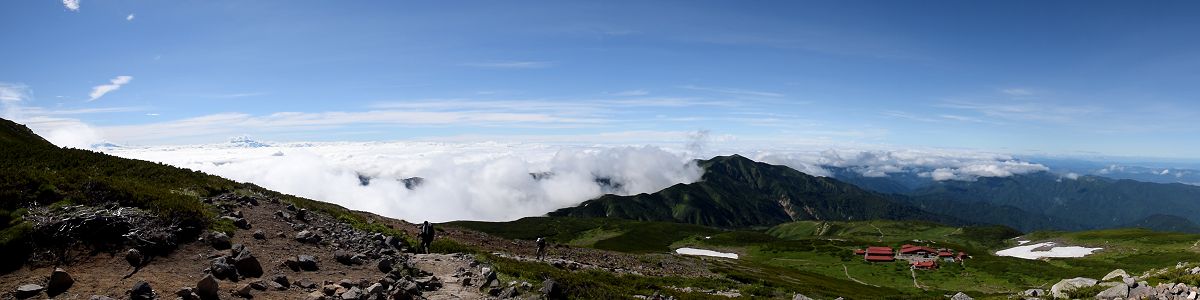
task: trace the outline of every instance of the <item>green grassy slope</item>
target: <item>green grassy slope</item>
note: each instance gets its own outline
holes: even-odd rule
[[[59,148],[41,138],[24,126],[5,119],[0,119],[0,255],[19,259],[5,259],[2,267],[18,266],[29,249],[33,225],[23,219],[28,207],[72,204],[103,205],[111,203],[146,209],[165,219],[174,221],[184,229],[184,234],[194,234],[211,226],[215,217],[215,209],[201,202],[202,198],[231,192],[256,194],[277,198],[304,207],[329,213],[357,227],[399,235],[398,231],[370,224],[361,216],[337,205],[309,200],[268,190],[252,184],[240,183],[204,173],[146,161],[127,159],[87,150]]]

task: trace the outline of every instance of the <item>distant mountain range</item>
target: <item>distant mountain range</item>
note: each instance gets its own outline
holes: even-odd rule
[[[649,221],[671,221],[721,227],[744,227],[767,226],[798,220],[826,220],[833,221],[877,219],[930,221],[953,224],[989,224],[1004,225],[1026,232],[1040,230],[1080,230],[1127,227],[1141,227],[1160,231],[1200,232],[1200,187],[1176,183],[1168,184],[1113,179],[1089,175],[1068,177],[1050,172],[1039,172],[1002,177],[981,177],[974,181],[935,181],[916,172],[897,173],[882,177],[864,176],[852,168],[828,167],[832,177],[814,177],[787,167],[756,162],[734,154],[697,162],[705,171],[702,180],[689,184],[679,184],[655,193],[625,196],[607,195],[585,202],[580,205],[551,212],[549,216],[610,217]]]
[[[688,184],[678,184],[654,193],[627,196],[607,195],[585,202],[580,205],[551,212],[549,216],[595,217],[612,217],[648,221],[671,221],[721,227],[741,227],[768,226],[800,220],[836,220],[840,221],[881,219],[898,220],[920,220],[954,224],[965,222],[952,217],[926,212],[916,207],[893,199],[884,194],[868,191],[832,178],[811,176],[787,167],[757,162],[738,155],[716,157],[697,162],[705,171],[700,181]]]

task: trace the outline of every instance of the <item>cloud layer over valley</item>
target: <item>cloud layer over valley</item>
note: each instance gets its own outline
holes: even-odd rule
[[[678,148],[663,146],[608,146],[526,143],[470,142],[386,142],[262,143],[246,138],[235,138],[230,143],[202,145],[139,147],[108,147],[100,150],[117,156],[161,162],[255,184],[286,193],[340,204],[349,207],[413,221],[487,220],[500,221],[540,215],[559,208],[571,206],[607,193],[624,195],[655,192],[675,184],[701,181],[702,170],[692,160],[739,152],[758,161],[788,166],[812,175],[830,176],[829,167],[847,168],[873,178],[908,171],[933,180],[973,180],[979,177],[1000,177],[1047,170],[1046,166],[1017,160],[1008,155],[955,150],[856,150],[792,151],[739,151],[694,142]]]

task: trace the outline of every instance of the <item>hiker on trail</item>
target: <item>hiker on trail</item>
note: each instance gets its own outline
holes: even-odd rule
[[[547,242],[546,242],[545,238],[541,237],[540,237],[536,239],[537,248],[537,252],[536,254],[539,261],[544,259],[545,254],[545,250]]]
[[[425,221],[421,226],[420,236],[421,240],[421,251],[427,254],[429,253],[430,246],[434,238],[434,229],[431,223]]]

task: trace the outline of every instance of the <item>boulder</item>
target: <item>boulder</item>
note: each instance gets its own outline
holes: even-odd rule
[[[1125,277],[1121,279],[1123,284],[1125,285],[1129,288],[1136,288],[1138,285],[1138,281],[1137,283],[1136,278],[1129,277]]]
[[[211,265],[209,269],[211,274],[215,276],[218,279],[226,279],[235,281],[238,279],[238,275],[236,267],[232,264],[224,257],[218,257],[212,261]]]
[[[253,238],[260,240],[265,240],[267,237],[265,233],[261,230],[256,230],[253,234]]]
[[[60,268],[56,268],[52,273],[47,284],[47,291],[49,294],[56,295],[66,291],[68,289],[75,283],[74,279],[64,270]]]
[[[144,281],[140,281],[134,284],[134,285],[128,292],[132,300],[150,300],[157,299],[157,296],[154,291],[148,283]]]
[[[366,288],[365,292],[372,297],[382,296],[386,291],[387,290],[382,284],[378,283],[375,283]]]
[[[344,292],[340,295],[340,299],[345,300],[359,300],[362,295],[362,291],[357,287],[351,287]]]
[[[501,291],[501,293],[497,296],[502,299],[507,299],[514,298],[520,295],[520,291],[514,286],[510,286]]]
[[[1033,298],[1045,296],[1045,291],[1042,289],[1028,289],[1023,292],[1022,295],[1026,297],[1035,297]]]
[[[390,273],[393,269],[393,263],[391,259],[389,258],[385,258],[380,260],[377,264],[377,266],[378,270],[384,273]]]
[[[969,296],[962,292],[958,292],[951,297],[951,300],[973,300],[973,298]]]
[[[1122,269],[1117,269],[1110,272],[1101,279],[1103,281],[1107,281],[1115,279],[1120,279],[1130,277],[1128,273]]]
[[[1106,300],[1113,299],[1123,299],[1129,296],[1129,287],[1123,284],[1119,284],[1111,287],[1101,292],[1094,297],[1097,299],[1102,299]]]
[[[552,279],[548,279],[543,282],[543,286],[540,291],[546,299],[565,299],[566,297],[561,285]]]
[[[795,293],[792,299],[793,300],[813,300],[813,299],[804,295],[797,293],[796,295]]]
[[[337,262],[347,265],[355,265],[363,263],[359,258],[358,254],[348,251],[338,250],[334,252],[334,257]]]
[[[210,273],[203,278],[196,284],[195,293],[202,299],[208,300],[211,299],[218,299],[219,295],[219,284],[215,277]]]
[[[1077,278],[1064,279],[1053,285],[1051,289],[1051,293],[1054,298],[1067,298],[1066,292],[1072,290],[1080,288],[1089,287],[1096,285],[1098,281],[1090,278],[1076,277]]]
[[[29,298],[34,297],[40,295],[45,288],[43,286],[35,284],[26,284],[20,286],[15,290],[13,294],[16,298],[21,299]]]
[[[92,300],[116,300],[110,297],[101,295],[100,295],[93,295],[87,299]]]
[[[308,210],[303,208],[296,212],[296,219],[298,220],[307,222],[308,220]]]
[[[1149,298],[1153,298],[1156,293],[1154,289],[1148,285],[1139,283],[1137,287],[1128,289],[1128,298],[1139,299]]]
[[[125,259],[132,267],[136,268],[140,267],[144,259],[143,254],[139,250],[135,249],[130,249],[126,252]]]
[[[263,272],[262,266],[249,250],[242,250],[237,256],[232,259],[239,275],[243,277],[258,277],[262,276]]]
[[[298,265],[301,270],[310,271],[318,271],[319,267],[316,258],[310,255],[301,255],[297,257],[297,261]]]
[[[234,243],[230,249],[230,257],[232,257],[236,256],[247,248],[244,245],[239,243]]]
[[[222,232],[213,232],[208,239],[209,244],[215,249],[219,250],[223,250],[230,249],[232,245],[230,241],[230,237]]]

